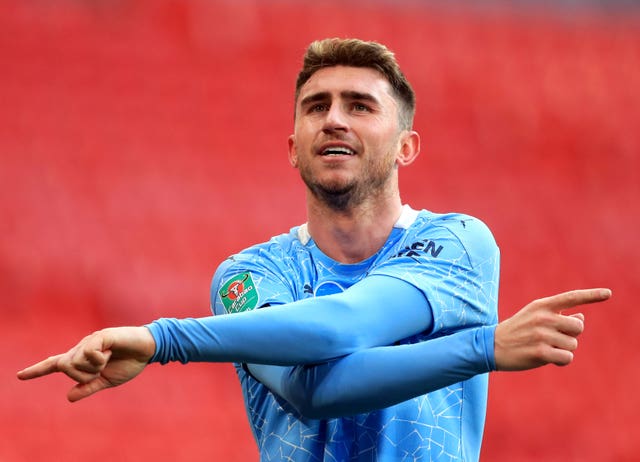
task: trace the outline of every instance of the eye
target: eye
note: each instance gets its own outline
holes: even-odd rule
[[[317,103],[310,106],[309,111],[310,112],[322,112],[328,110],[328,105],[324,103]]]
[[[370,108],[366,105],[365,104],[356,102],[356,103],[353,104],[353,110],[357,112],[369,112],[370,110]]]

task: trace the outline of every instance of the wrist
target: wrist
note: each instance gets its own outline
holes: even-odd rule
[[[116,357],[121,355],[134,358],[138,361],[148,363],[155,353],[156,345],[154,338],[148,328],[141,326],[126,326],[128,327],[107,328],[102,330],[104,338],[104,350],[109,349]]]

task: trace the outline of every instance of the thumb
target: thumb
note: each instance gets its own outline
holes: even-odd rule
[[[75,402],[85,398],[104,389],[112,387],[112,384],[108,380],[101,376],[97,376],[96,378],[86,383],[79,383],[70,389],[67,395],[67,399],[71,402]]]
[[[76,402],[106,388],[112,387],[114,385],[98,372],[94,378],[86,382],[77,384],[69,390],[67,397],[70,402]],[[111,350],[106,350],[98,352],[94,350],[91,355],[87,355],[87,359],[95,365],[104,368],[111,358],[112,352]]]

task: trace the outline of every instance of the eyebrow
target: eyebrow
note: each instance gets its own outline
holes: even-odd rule
[[[340,96],[345,99],[352,100],[357,100],[368,101],[372,103],[379,104],[379,100],[369,93],[365,93],[351,90],[346,90],[341,92],[340,91]],[[318,92],[305,97],[300,101],[300,105],[304,107],[304,106],[321,101],[331,99],[331,94],[328,92]]]

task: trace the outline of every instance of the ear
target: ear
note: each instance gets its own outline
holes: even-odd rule
[[[288,137],[288,155],[289,161],[292,166],[292,167],[297,168],[298,161],[296,149],[295,137],[294,133]]]
[[[420,151],[420,135],[415,131],[405,131],[401,136],[400,142],[401,144],[399,152],[396,159],[396,164],[401,167],[409,165],[415,161]]]

